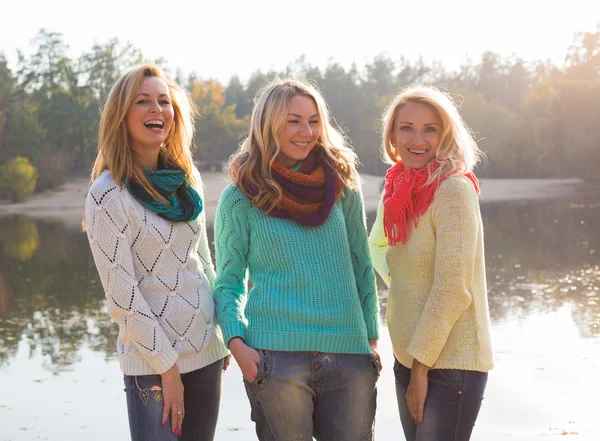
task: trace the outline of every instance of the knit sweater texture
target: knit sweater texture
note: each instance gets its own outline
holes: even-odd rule
[[[310,351],[366,354],[371,353],[368,340],[378,338],[378,307],[374,274],[368,250],[366,224],[361,192],[346,189],[336,203],[324,224],[317,227],[304,226],[293,220],[272,217],[253,205],[240,188],[231,184],[224,190],[219,203],[215,224],[215,240],[217,271],[215,290],[218,319],[227,343],[234,337],[242,337],[250,347],[284,351]],[[252,286],[248,294],[246,284],[247,273]]]
[[[161,374],[177,363],[181,373],[189,372],[206,366],[226,356],[228,352],[223,342],[222,333],[216,323],[212,290],[215,274],[208,245],[204,211],[196,220],[189,222],[170,222],[144,207],[121,185],[117,184],[109,172],[105,170],[92,184],[86,199],[86,218],[87,234],[93,256],[105,293],[108,312],[119,326],[118,351],[122,372],[127,375]]]
[[[389,296],[387,314],[387,322],[395,357],[403,365],[411,369],[413,357],[431,368],[471,370],[485,372],[493,367],[484,255],[483,229],[478,198],[472,183],[465,176],[452,176],[442,182],[434,194],[434,201],[418,220],[418,227],[409,226],[407,243],[389,246],[383,227],[384,206],[380,200],[376,219],[369,238],[369,244],[374,266],[383,279],[389,284]]]

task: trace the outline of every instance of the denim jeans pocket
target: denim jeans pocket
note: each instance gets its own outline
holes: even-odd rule
[[[458,393],[462,393],[464,388],[465,382],[466,371],[462,370],[454,369],[431,369],[429,372],[429,381],[442,385],[449,388]]]
[[[163,402],[163,394],[161,384],[161,377],[158,375],[152,375],[130,376],[124,375],[125,383],[125,391],[137,395],[142,404],[146,406],[150,397],[157,402]]]
[[[244,377],[244,383],[246,387],[249,392],[256,393],[265,388],[268,382],[272,368],[272,355],[269,351],[262,349],[258,349],[257,351],[259,354],[259,362],[258,366],[257,375],[253,382],[249,382]]]

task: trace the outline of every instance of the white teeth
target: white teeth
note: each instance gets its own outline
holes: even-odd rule
[[[408,149],[409,152],[415,154],[419,155],[422,154],[426,153],[427,150],[420,150]]]
[[[310,143],[308,142],[303,142],[305,143],[297,142],[293,142],[292,140],[292,144],[299,146],[306,146]]]
[[[164,122],[160,120],[150,120],[144,123],[145,126],[153,125],[156,125],[162,128],[163,126],[164,128]]]

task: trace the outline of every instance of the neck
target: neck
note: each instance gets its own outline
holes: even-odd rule
[[[155,147],[149,147],[145,147],[141,149],[133,148],[134,156],[133,161],[139,166],[143,168],[154,170],[158,169],[158,161],[160,146]]]

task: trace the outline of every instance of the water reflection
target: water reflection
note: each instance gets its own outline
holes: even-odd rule
[[[104,296],[84,234],[56,223],[34,221],[25,217],[0,218],[0,366],[9,364],[16,353],[19,344],[25,344],[31,358],[42,352],[44,369],[53,373],[69,370],[80,358],[82,348],[87,347],[102,354],[106,359],[116,358],[117,329],[104,309]],[[484,219],[490,306],[494,323],[558,311],[567,306],[582,338],[600,336],[600,233],[595,226],[600,225],[600,203],[577,203],[564,201],[488,204],[481,206]],[[382,315],[385,319],[386,293],[380,284]],[[369,213],[369,221],[373,221],[374,213]]]
[[[85,345],[104,353],[107,358],[115,357],[117,332],[104,310],[104,294],[97,281],[97,275],[85,235],[76,230],[68,230],[58,223],[36,222],[24,217],[0,218],[0,366],[7,364],[16,353],[20,342],[27,342],[30,355],[41,351],[45,368],[54,374],[67,369],[79,359],[79,350]]]
[[[490,311],[494,323],[516,317],[526,318],[532,315],[557,311],[564,306],[571,306],[573,319],[582,338],[600,336],[600,229],[600,201],[583,203],[562,200],[552,201],[538,201],[491,203],[481,205],[485,234],[487,274]],[[386,288],[382,281],[378,280],[381,299],[382,315],[385,320]],[[375,214],[370,214],[369,221],[373,220]]]

